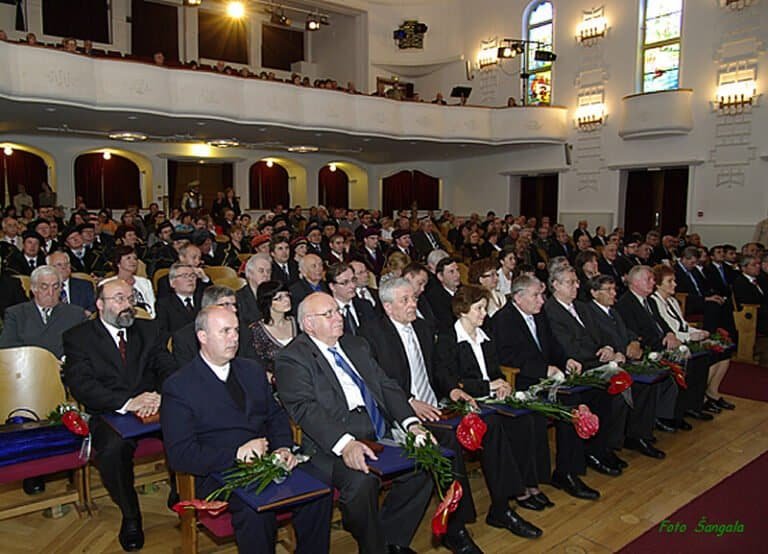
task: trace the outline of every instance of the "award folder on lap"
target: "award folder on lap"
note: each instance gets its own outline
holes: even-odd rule
[[[138,438],[158,432],[162,429],[159,422],[149,423],[142,423],[142,421],[132,414],[126,414],[110,413],[101,416],[108,424],[114,430],[124,439]]]

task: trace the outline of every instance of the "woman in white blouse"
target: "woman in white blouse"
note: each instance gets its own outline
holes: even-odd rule
[[[506,297],[511,292],[511,285],[516,276],[515,272],[517,264],[517,258],[514,246],[510,244],[504,247],[499,257],[500,265],[497,271],[498,277],[497,291]]]
[[[146,278],[135,275],[139,266],[138,257],[133,247],[125,245],[120,245],[115,248],[113,255],[113,263],[117,274],[113,277],[102,280],[101,284],[117,279],[122,279],[132,286],[136,299],[136,307],[144,309],[153,320],[155,317],[155,296],[152,283]]]
[[[660,264],[654,267],[654,275],[656,282],[656,290],[651,297],[656,303],[659,315],[663,318],[675,334],[677,338],[683,342],[700,341],[709,337],[709,331],[694,328],[686,321],[681,307],[675,296],[676,284],[675,271],[668,266]],[[719,355],[712,352],[714,362],[709,369],[705,402],[703,408],[708,411],[718,413],[723,409],[733,409],[734,405],[720,396],[719,386],[728,370],[730,361],[730,354]]]

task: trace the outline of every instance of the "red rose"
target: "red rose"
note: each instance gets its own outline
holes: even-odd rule
[[[62,414],[61,419],[63,425],[72,433],[79,436],[87,436],[89,433],[89,429],[88,425],[77,410],[68,410]]]
[[[621,370],[610,378],[609,386],[607,390],[609,394],[614,395],[619,394],[630,388],[633,382],[632,377],[625,371]]]
[[[679,387],[683,389],[687,389],[687,384],[685,376],[682,372],[678,372],[674,371],[673,372],[672,374],[675,380]]]
[[[482,440],[487,430],[487,426],[483,420],[475,413],[469,413],[463,417],[456,430],[456,435],[459,442],[464,448],[471,451],[475,451],[482,448]]]
[[[222,501],[209,501],[201,499],[195,499],[178,502],[171,508],[181,516],[187,510],[205,511],[212,516],[217,516],[223,512],[228,508],[228,502]]]
[[[447,532],[448,516],[457,509],[459,502],[463,495],[463,490],[461,485],[458,481],[454,480],[448,488],[432,519],[432,531],[435,536],[439,537],[443,535]]]
[[[599,427],[599,419],[597,415],[593,414],[587,406],[583,404],[580,404],[577,409],[572,410],[573,424],[578,436],[583,439],[588,439],[597,434]]]

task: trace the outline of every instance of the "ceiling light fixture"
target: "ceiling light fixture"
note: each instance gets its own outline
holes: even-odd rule
[[[268,168],[272,168],[274,166],[274,162],[272,160],[268,160],[266,161],[266,165]]]
[[[104,151],[106,152],[103,152],[102,156],[104,160],[110,160],[112,156],[110,152],[108,151]]]
[[[290,152],[295,153],[311,153],[316,152],[320,149],[316,146],[306,145],[298,145],[294,146],[290,146],[286,149]]]
[[[315,31],[319,30],[321,25],[320,21],[318,17],[310,14],[307,18],[305,27],[307,31]]]
[[[334,172],[337,170],[337,167],[335,163],[330,163],[328,167],[329,167],[329,171]]]
[[[243,2],[237,1],[230,1],[226,7],[226,12],[229,17],[235,19],[242,19],[245,15],[245,6]]]
[[[211,140],[207,142],[208,145],[220,148],[231,148],[239,146],[240,144],[238,140],[233,138],[230,139],[226,138],[221,139],[217,139]]]
[[[124,131],[120,132],[113,132],[108,135],[110,139],[114,140],[118,140],[126,142],[139,142],[147,140],[147,135],[139,132],[133,132]]]
[[[3,150],[3,151],[6,156],[11,156],[13,153],[14,152],[12,147],[10,146],[5,146]]]

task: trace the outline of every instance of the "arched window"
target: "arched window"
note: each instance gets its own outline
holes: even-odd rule
[[[552,51],[554,31],[553,22],[553,7],[551,2],[538,0],[532,3],[526,11],[527,16],[524,22],[525,36],[530,43],[526,51],[526,56],[523,61],[523,72],[529,76],[524,80],[525,88],[525,104],[530,105],[551,105],[552,77],[552,61],[536,55],[537,51]]]
[[[319,203],[328,208],[331,207],[349,209],[349,177],[345,171],[337,167],[331,171],[330,165],[326,165],[319,171],[318,178],[318,191]]]
[[[682,13],[683,0],[645,0],[643,9],[641,34],[642,40],[641,48],[642,64],[642,92],[650,92],[664,90],[671,90],[679,88],[679,79]]]

